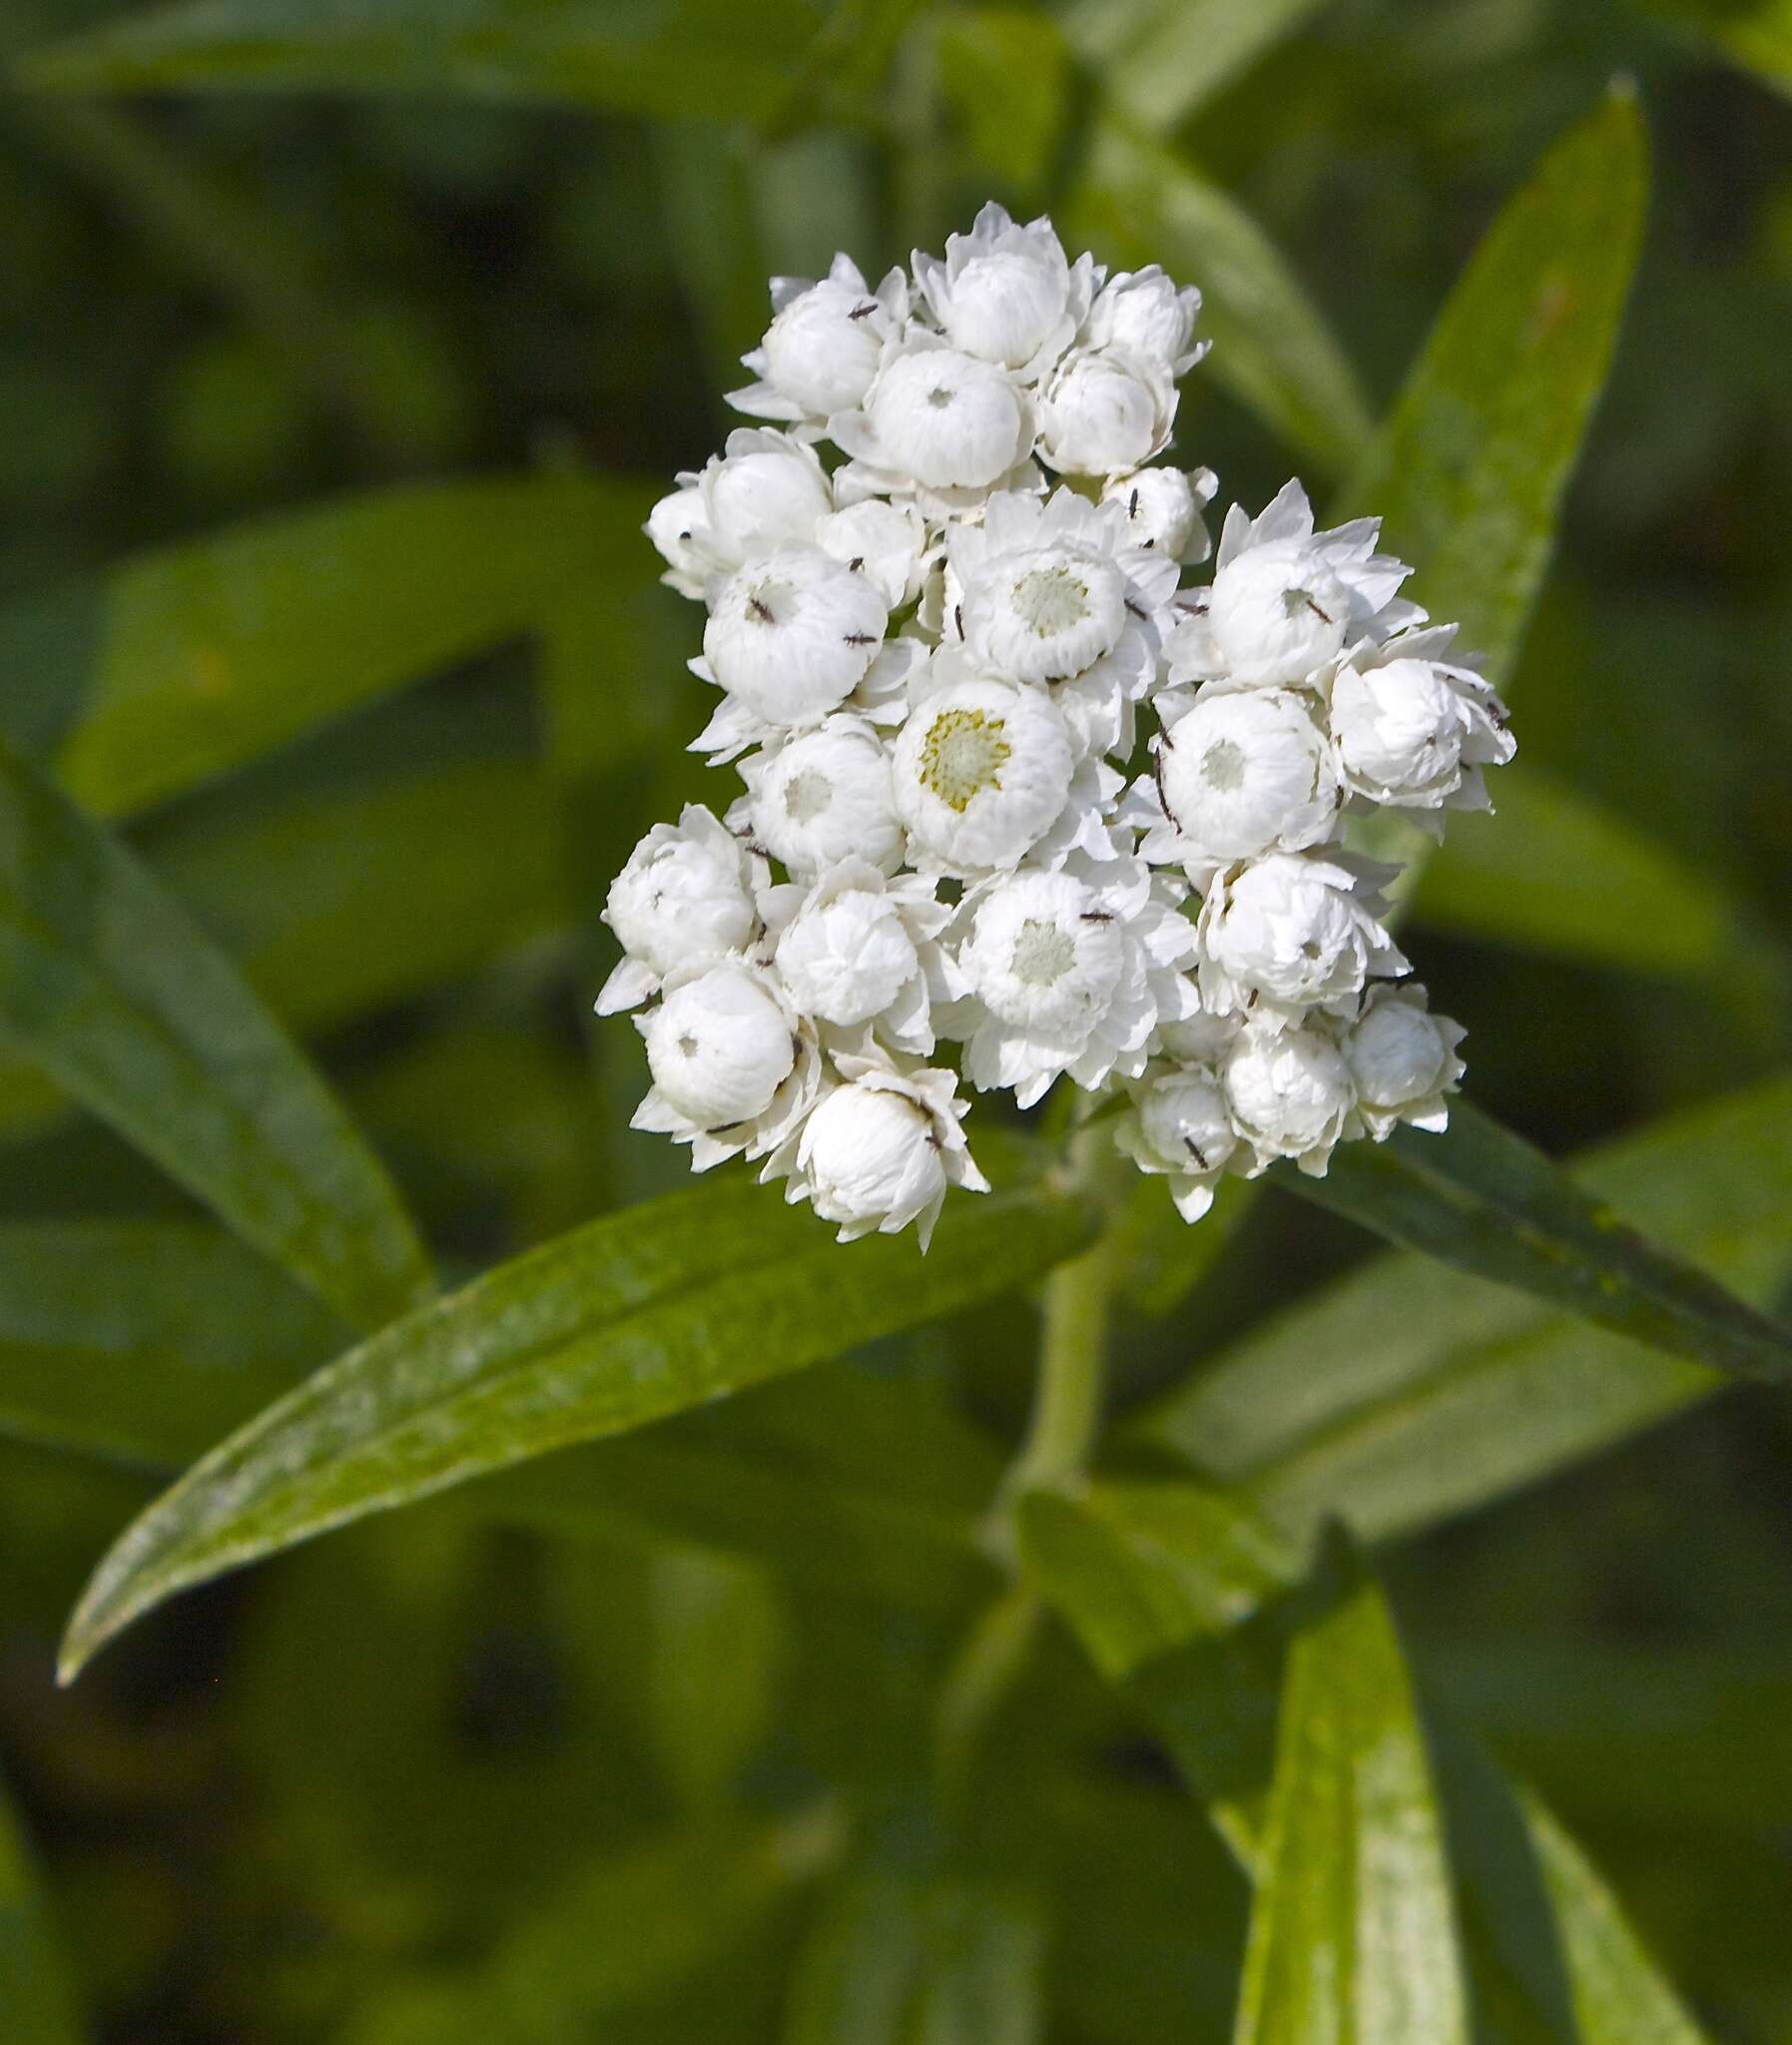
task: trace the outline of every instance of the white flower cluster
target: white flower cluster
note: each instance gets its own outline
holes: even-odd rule
[[[1437,826],[1445,809],[1486,806],[1482,772],[1513,751],[1491,688],[1399,590],[1409,570],[1378,550],[1374,520],[1319,533],[1297,482],[1255,519],[1229,511],[1208,585],[1182,588],[1183,569],[1207,559],[1212,472],[1152,464],[1171,442],[1179,377],[1198,360],[1199,294],[1152,269],[1108,275],[1086,255],[1070,263],[1047,220],[1018,224],[992,204],[967,234],[872,287],[844,256],[824,281],[774,280],[774,318],[732,402],[761,419],[654,508],[648,527],[674,586],[708,611],[697,673],[722,699],[694,750],[737,766],[745,791],[720,818],[701,806],[649,832],[610,891],[606,918],[625,951],[598,1008],[638,1008],[653,1082],[634,1123],[691,1144],[695,1169],[744,1152],[849,1236],[917,1222],[923,1246],[949,1185],[985,1188],[960,1129],[959,1079],[1031,1106],[1064,1073],[1090,1094],[1125,1089],[1119,1144],[1196,1219],[1222,1171],[1256,1174],[1281,1157],[1320,1173],[1340,1139],[1445,1124],[1462,1030],[1430,1013],[1383,921],[1391,876],[1342,848],[1346,814],[1381,805]]]

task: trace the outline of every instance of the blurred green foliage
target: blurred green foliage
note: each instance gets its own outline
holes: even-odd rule
[[[1348,1927],[1348,2002],[1363,2045],[1787,2045],[1792,2039],[1792,1493],[1784,1396],[1634,1345],[1543,1300],[1369,1241],[1316,1206],[1239,1186],[1187,1233],[1154,1186],[1109,1239],[1119,1305],[1110,1462],[1084,1495],[1023,1502],[1024,1579],[1063,1624],[1014,1603],[986,1514],[1026,1412],[1038,1317],[1010,1291],[1081,1240],[1047,1187],[947,1219],[929,1263],[849,1259],[768,1195],[705,1189],[671,1211],[719,1269],[640,1261],[640,1355],[711,1315],[731,1389],[796,1361],[768,1332],[818,1291],[851,1358],[619,1436],[551,1424],[565,1356],[493,1347],[471,1291],[432,1311],[558,1452],[354,1528],[163,1609],[60,1694],[54,1644],[95,1560],[165,1482],[350,1342],[334,1311],[376,1322],[420,1284],[412,1216],[450,1287],[674,1185],[683,1162],[624,1126],[640,1080],[632,1030],[586,1030],[603,883],[647,823],[697,788],[690,632],[637,525],[652,492],[719,442],[731,364],[763,327],[765,277],[935,246],[987,196],[1053,216],[1110,263],[1156,260],[1207,288],[1215,356],[1184,393],[1180,443],[1254,506],[1289,472],[1374,507],[1507,676],[1524,753],[1497,821],[1464,826],[1413,897],[1408,942],[1440,1007],[1469,1018],[1475,1097],[1552,1155],[1595,1143],[1586,1185],[1763,1309],[1792,1297],[1792,11],[1777,0],[1063,0],[1063,5],[682,0],[21,0],[0,26],[0,719],[10,803],[42,836],[0,861],[0,955],[60,942],[96,1003],[165,1005],[158,1068],[74,1056],[66,1017],[0,1005],[0,2027],[11,2045],[1151,2045],[1225,2038],[1306,2040],[1301,1924]],[[273,1216],[248,1211],[293,1129],[279,1087],[339,1125],[332,1167]],[[167,1073],[262,1060],[202,1173]],[[1642,190],[1634,106],[1651,132],[1652,200],[1626,327],[1551,547],[1547,524],[1599,381]],[[520,1290],[578,1356],[589,1298]],[[555,1269],[650,1225],[631,1217],[540,1252]],[[293,1524],[340,1519],[328,1469]],[[481,1469],[515,1445],[466,1429]]]

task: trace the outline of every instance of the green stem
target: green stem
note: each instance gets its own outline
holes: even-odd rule
[[[1039,1378],[1027,1434],[1005,1480],[1004,1491],[1011,1498],[1076,1477],[1087,1463],[1098,1433],[1103,1398],[1113,1246],[1103,1240],[1077,1259],[1056,1268],[1047,1279]]]

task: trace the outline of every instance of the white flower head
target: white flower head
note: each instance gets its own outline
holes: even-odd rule
[[[778,278],[771,284],[775,318],[758,347],[742,359],[758,380],[752,385],[728,394],[728,401],[742,411],[775,419],[818,422],[859,403],[876,374],[885,342],[899,332],[907,309],[908,285],[899,268],[890,272],[874,293],[853,261],[841,254],[824,281]]]
[[[1032,450],[1036,423],[1030,394],[1003,367],[949,346],[935,337],[912,329],[900,341],[891,343],[861,407],[836,413],[829,422],[829,436],[853,459],[854,471],[841,485],[850,495],[882,490],[894,495],[914,494],[923,509],[942,516],[976,507],[989,489],[1018,481]]]
[[[597,1003],[597,1013],[607,1015],[636,1006],[658,991],[664,978],[682,969],[746,951],[761,931],[761,904],[769,879],[764,860],[753,855],[706,807],[688,805],[676,825],[656,824],[639,844],[609,890],[603,918],[623,946],[625,956],[606,983]]]
[[[970,234],[949,236],[943,262],[916,250],[911,258],[916,289],[953,348],[1003,366],[1029,382],[1048,370],[1067,347],[1089,308],[1099,273],[1087,255],[1071,266],[1048,219],[1042,217],[1023,226],[1012,221],[1003,208],[991,202],[979,212]]]
[[[678,489],[653,507],[646,529],[670,567],[664,580],[682,594],[706,601],[725,578],[744,564],[784,544],[809,540],[834,507],[834,491],[813,446],[771,429],[738,428],[728,436],[725,455],[713,457],[702,471],[681,473]]]
[[[1505,712],[1487,680],[1470,668],[1438,657],[1451,645],[1454,627],[1410,631],[1386,642],[1361,647],[1335,677],[1330,694],[1331,726],[1341,778],[1349,792],[1369,801],[1433,814],[1446,808],[1488,808],[1483,769],[1509,761],[1516,747],[1504,724]]]
[[[1210,1065],[1194,1063],[1156,1071],[1131,1087],[1131,1105],[1114,1126],[1117,1145],[1146,1173],[1169,1177],[1173,1201],[1185,1221],[1195,1222],[1212,1206],[1214,1186],[1237,1151],[1239,1140],[1223,1085]]]
[[[954,1073],[940,1069],[899,1070],[891,1063],[865,1056],[843,1055],[835,1060],[845,1083],[829,1089],[813,1108],[797,1139],[769,1161],[762,1178],[789,1172],[788,1201],[808,1199],[820,1217],[840,1224],[840,1240],[849,1241],[874,1230],[891,1234],[914,1222],[923,1254],[950,1185],[982,1192],[989,1184],[972,1160],[959,1123],[969,1104],[956,1099]]]
[[[1459,1022],[1429,1013],[1424,987],[1407,985],[1375,987],[1364,1003],[1360,1018],[1343,1035],[1342,1050],[1354,1081],[1362,1120],[1375,1140],[1383,1140],[1403,1120],[1427,1131],[1440,1132],[1449,1125],[1448,1094],[1455,1091],[1466,1067],[1456,1049],[1467,1033]]]
[[[1168,466],[1153,466],[1113,477],[1103,489],[1102,503],[1118,503],[1125,509],[1128,537],[1134,545],[1150,549],[1182,565],[1197,565],[1208,558],[1212,546],[1202,511],[1217,490],[1217,476],[1208,468],[1187,471]]]
[[[1147,829],[1141,848],[1147,860],[1181,865],[1197,886],[1205,886],[1216,869],[1273,852],[1304,850],[1332,836],[1342,800],[1328,737],[1308,699],[1294,692],[1274,690],[1227,692],[1209,688],[1176,715],[1163,698],[1164,726],[1155,744],[1154,780],[1139,787],[1126,814]]]
[[[1156,680],[1161,639],[1176,581],[1176,564],[1129,542],[1120,506],[1096,506],[1066,487],[1045,498],[1010,492],[992,496],[981,524],[955,526],[947,536],[948,560],[955,591],[951,619],[972,668],[984,674],[1034,686],[1089,678],[1088,701],[1137,702]]]
[[[719,592],[703,638],[708,676],[766,726],[796,729],[818,722],[850,697],[868,673],[883,644],[889,614],[882,595],[868,578],[814,546],[786,546],[738,570]]]
[[[1088,347],[1120,346],[1141,360],[1155,364],[1173,378],[1180,378],[1206,354],[1211,342],[1195,342],[1194,332],[1202,305],[1202,293],[1193,286],[1178,287],[1157,265],[1151,265],[1139,271],[1114,273],[1094,298],[1080,338]]]
[[[1380,919],[1387,906],[1376,888],[1390,873],[1344,855],[1275,854],[1218,876],[1204,899],[1198,925],[1202,950],[1198,978],[1204,1005],[1214,1013],[1248,1015],[1273,1027],[1298,1022],[1312,1011],[1340,1017],[1355,1013],[1357,999],[1370,979],[1404,975],[1409,966]]]
[[[636,1022],[645,1039],[653,1084],[633,1116],[631,1127],[668,1134],[692,1145],[694,1169],[700,1171],[737,1154],[758,1157],[780,1145],[806,1115],[820,1085],[820,1055],[814,1030],[795,1013],[774,974],[748,961],[736,959],[710,966],[690,968],[668,978],[661,1005]]]
[[[892,764],[896,810],[910,834],[911,854],[918,868],[965,879],[1014,867],[1046,836],[1065,810],[1076,768],[1067,724],[1042,694],[994,681],[971,680],[926,696],[910,713],[896,743]]]
[[[893,874],[904,857],[904,834],[896,810],[890,754],[875,728],[858,717],[841,716],[826,720],[819,728],[745,761],[741,769],[749,794],[728,819],[734,828],[750,830],[754,842],[799,880],[813,881],[850,859],[860,859]]]
[[[1183,972],[1195,953],[1193,928],[1162,896],[1139,861],[1098,864],[1075,856],[1058,870],[1023,869],[998,881],[980,897],[957,961],[976,1020],[967,1042],[965,1073],[979,1090],[1012,1089],[1020,1106],[1031,1106],[1063,1072],[1084,1088],[1099,1088],[1113,1073],[1142,1073],[1161,1022],[1190,1013],[1195,992]]]
[[[915,874],[893,880],[864,860],[850,859],[833,868],[808,891],[793,887],[777,892],[775,962],[792,1003],[804,1015],[842,1029],[870,1026],[895,1049],[925,1056],[935,1045],[929,1000],[955,992],[956,978],[936,941],[953,914],[952,906],[938,902],[934,886]]]
[[[1326,532],[1315,532],[1311,507],[1299,482],[1290,482],[1256,520],[1234,504],[1222,529],[1212,586],[1175,635],[1169,650],[1172,681],[1223,679],[1244,686],[1322,685],[1333,663],[1347,649],[1423,619],[1424,613],[1397,596],[1410,570],[1395,558],[1375,552],[1380,522],[1369,518]]]
[[[1177,390],[1166,368],[1118,346],[1073,349],[1042,388],[1037,442],[1040,459],[1059,473],[1109,478],[1141,468],[1168,445],[1177,407]]]
[[[1355,1091],[1347,1061],[1330,1035],[1317,1025],[1278,1030],[1254,1023],[1242,1030],[1225,1057],[1222,1076],[1233,1123],[1255,1157],[1245,1175],[1254,1177],[1278,1159],[1293,1159],[1309,1175],[1324,1176],[1333,1147],[1352,1131],[1356,1110]]]
[[[900,609],[916,600],[928,567],[937,554],[925,519],[914,503],[870,497],[848,504],[821,521],[814,530],[814,538],[830,555],[869,577],[892,612]]]

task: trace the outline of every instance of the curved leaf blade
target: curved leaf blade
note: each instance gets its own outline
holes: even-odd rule
[[[1273,1786],[1257,1881],[1235,2045],[1307,2045],[1320,2038],[1342,2045],[1457,2045],[1468,2037],[1467,2009],[1444,1831],[1418,1706],[1386,1599],[1346,1552],[1334,1554],[1327,1607],[1297,1632],[1288,1650]]]
[[[4,1795],[0,1793],[0,2003],[4,2006],[8,2037],[18,2045],[76,2045],[84,2034],[77,2012],[71,1974],[59,1942],[21,1830]]]
[[[606,1218],[499,1268],[461,1291],[393,1325],[325,1369],[209,1455],[148,1510],[101,1565],[68,1630],[63,1671],[71,1677],[108,1637],[175,1592],[353,1520],[564,1446],[624,1432],[1024,1284],[1081,1246],[1088,1223],[1065,1199],[1040,1185],[960,1202],[923,1262],[910,1239],[879,1237],[844,1250],[812,1216],[783,1208],[767,1190],[743,1183],[683,1192]]]
[[[609,561],[634,558],[652,490],[621,479],[540,476],[401,487],[262,520],[154,553],[0,615],[0,728],[30,757],[47,763],[79,803],[106,816],[129,814],[194,788],[438,667],[550,622],[566,602],[565,591]]]
[[[1710,972],[1737,942],[1736,919],[1717,884],[1688,870],[1684,859],[1620,815],[1522,760],[1499,777],[1497,814],[1458,832],[1431,858],[1411,902],[1413,916],[1431,927],[1639,972],[1688,975]],[[1647,916],[1635,913],[1640,902],[1649,904]]]
[[[286,1266],[356,1325],[375,1325],[414,1303],[430,1286],[427,1258],[389,1180],[334,1097],[217,950],[197,931],[141,864],[0,743],[0,1043],[30,1060],[215,1209],[237,1232]]]
[[[1727,1381],[1713,1370],[1657,1353],[1554,1310],[1537,1298],[1412,1255],[1384,1257],[1264,1325],[1146,1416],[1141,1433],[1255,1502],[1297,1540],[1309,1539],[1327,1517],[1342,1516],[1363,1539],[1379,1540],[1422,1529],[1546,1475],[1714,1394]],[[1771,1300],[1792,1258],[1792,1079],[1782,1078],[1656,1126],[1601,1151],[1575,1171],[1592,1195],[1613,1199],[1677,1250],[1709,1267],[1747,1299]]]
[[[1462,1270],[1502,1282],[1673,1356],[1745,1377],[1781,1381],[1792,1375],[1792,1333],[1742,1301],[1700,1268],[1653,1243],[1521,1138],[1466,1102],[1457,1102],[1447,1132],[1437,1136],[1403,1127],[1385,1143],[1341,1149],[1324,1178],[1284,1172],[1282,1182],[1319,1205]]]
[[[1183,124],[1204,104],[1316,11],[1323,0],[1076,0],[1064,17],[1064,32],[1080,56],[1099,70],[1104,88],[1128,113],[1156,134],[1168,134]]]
[[[1638,0],[1643,10],[1687,36],[1715,46],[1732,62],[1749,71],[1774,90],[1792,98],[1792,0]]]
[[[1204,295],[1201,331],[1215,342],[1206,370],[1326,473],[1347,471],[1362,458],[1373,428],[1367,402],[1348,359],[1275,246],[1235,201],[1158,143],[1131,134],[1110,117],[1097,122],[1086,163],[1066,211],[1065,234],[1094,248],[1108,262],[1134,268],[1153,262],[1198,281]]]
[[[1559,503],[1611,359],[1640,242],[1647,187],[1647,138],[1633,91],[1615,87],[1600,107],[1564,135],[1494,221],[1447,302],[1388,418],[1343,493],[1340,515],[1380,515],[1389,544],[1419,570],[1413,587],[1435,616],[1460,621],[1465,645],[1480,651],[1496,682],[1507,675],[1548,563]]]
[[[34,54],[19,68],[27,84],[64,91],[219,90],[313,90],[361,95],[409,93],[585,105],[662,118],[686,117],[695,110],[716,121],[757,117],[774,104],[823,17],[803,0],[774,0],[747,13],[722,0],[191,0],[153,9]]]
[[[127,1221],[0,1225],[0,1436],[163,1473],[177,1470],[218,1440],[223,1429],[252,1413],[339,1349],[347,1330],[331,1312],[233,1237],[202,1223]]]

